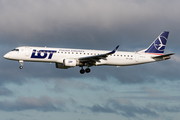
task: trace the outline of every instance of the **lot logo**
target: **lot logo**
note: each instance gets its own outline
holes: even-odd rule
[[[31,57],[32,58],[36,58],[45,59],[47,56],[49,60],[50,59],[51,59],[53,55],[53,53],[56,53],[56,51],[50,50],[38,50],[40,51],[33,50]]]
[[[154,42],[154,46],[157,50],[162,51],[164,51],[166,44],[167,39],[165,37],[161,36],[162,37],[159,36],[157,40]]]

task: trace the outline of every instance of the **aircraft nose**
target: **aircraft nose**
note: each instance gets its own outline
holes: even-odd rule
[[[5,54],[3,57],[6,59],[10,58],[9,57],[9,53]]]

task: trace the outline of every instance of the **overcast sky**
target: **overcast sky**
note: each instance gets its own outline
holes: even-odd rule
[[[121,119],[126,120],[149,120],[153,119],[160,120],[179,120],[180,116],[180,84],[179,80],[180,76],[180,50],[179,46],[180,42],[179,38],[180,24],[179,8],[180,0],[99,0],[20,0],[0,0],[0,57],[0,115],[2,120],[47,120],[51,119],[56,120],[60,119],[65,120],[117,120]],[[44,63],[24,63],[24,68],[20,71],[19,66],[20,64],[16,61],[10,61],[3,58],[4,54],[19,46],[44,46],[66,48],[74,48],[106,50],[110,51],[120,44],[119,51],[138,51],[147,48],[162,31],[170,31],[169,38],[166,47],[165,53],[176,53],[170,60],[134,66],[116,68],[107,66],[91,67],[91,73],[81,75],[79,72],[80,68],[78,67],[66,70],[56,69],[54,64]]]

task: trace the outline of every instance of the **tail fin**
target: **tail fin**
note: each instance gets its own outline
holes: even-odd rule
[[[147,49],[143,50],[145,53],[160,53],[160,54],[164,53],[165,48],[169,33],[168,31],[165,31],[161,33],[153,42]]]

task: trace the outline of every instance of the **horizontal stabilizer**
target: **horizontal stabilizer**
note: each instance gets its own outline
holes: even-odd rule
[[[174,53],[169,53],[171,54],[166,54],[157,56],[151,57],[154,59],[162,59],[167,60],[165,59],[170,59],[170,56],[176,54]]]

